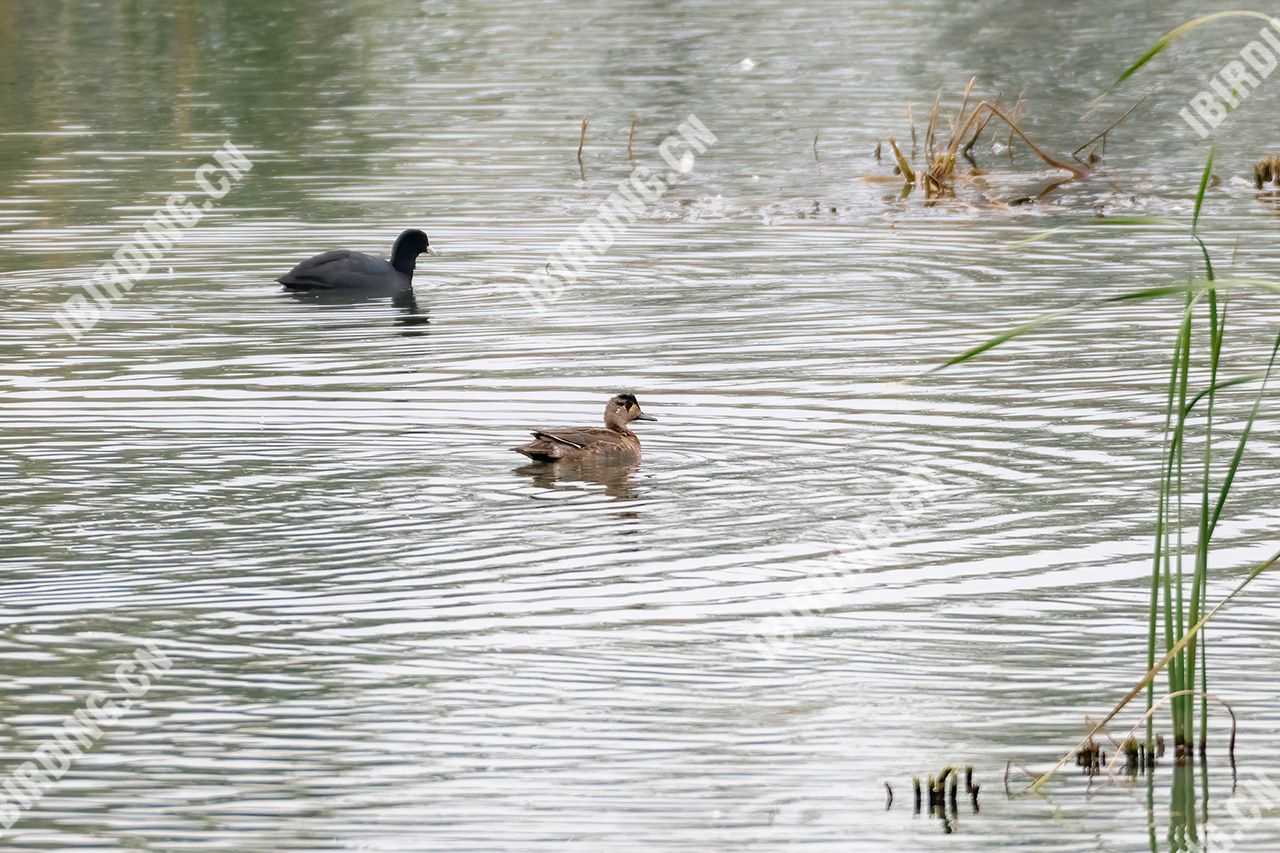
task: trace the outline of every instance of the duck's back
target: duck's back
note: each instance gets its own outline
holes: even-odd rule
[[[598,456],[603,457],[630,457],[639,455],[639,441],[633,433],[617,431],[605,428],[562,428],[551,430],[541,430],[533,432],[534,440],[513,449],[533,459],[540,461],[555,461],[566,459]]]
[[[276,280],[286,287],[296,290],[357,289],[371,289],[410,285],[409,277],[398,271],[387,261],[362,253],[343,250],[322,253],[302,262]]]

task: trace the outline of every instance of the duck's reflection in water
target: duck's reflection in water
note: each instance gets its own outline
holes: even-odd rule
[[[403,336],[425,336],[430,321],[427,310],[419,306],[414,289],[399,287],[375,288],[298,291],[285,290],[281,293],[302,304],[320,306],[361,305],[383,301],[390,298],[390,304],[396,311],[394,324],[401,327],[399,334]]]
[[[536,486],[550,490],[580,490],[579,486],[590,484],[603,486],[604,495],[621,500],[633,500],[639,496],[633,477],[639,468],[639,460],[625,461],[610,460],[599,458],[588,458],[581,460],[563,460],[555,463],[535,462],[516,469],[517,473],[529,476]]]

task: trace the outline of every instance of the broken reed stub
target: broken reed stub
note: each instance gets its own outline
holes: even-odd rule
[[[931,816],[936,816],[946,821],[953,821],[958,815],[958,798],[961,782],[961,776],[958,766],[948,764],[937,777],[932,775],[912,777],[913,816],[917,816],[926,811]],[[965,766],[963,782],[975,814],[979,812],[979,785],[973,781],[973,766]],[[892,787],[885,781],[884,785],[888,796],[886,810],[893,803]]]

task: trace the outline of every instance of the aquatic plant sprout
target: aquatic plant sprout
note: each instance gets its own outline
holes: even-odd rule
[[[1036,779],[1031,788],[1038,789],[1112,721],[1137,695],[1147,692],[1146,748],[1155,746],[1151,721],[1161,702],[1170,705],[1175,746],[1179,756],[1205,749],[1209,693],[1203,630],[1209,622],[1259,576],[1280,563],[1280,552],[1251,568],[1235,588],[1210,610],[1206,596],[1212,539],[1238,473],[1280,351],[1280,333],[1276,337],[1264,370],[1220,381],[1227,314],[1226,302],[1218,297],[1240,289],[1280,294],[1280,282],[1249,278],[1217,279],[1208,250],[1198,232],[1201,210],[1213,163],[1211,150],[1199,184],[1189,235],[1204,259],[1206,278],[1079,302],[1070,307],[1049,312],[991,338],[936,367],[930,373],[961,364],[1054,321],[1090,308],[1176,296],[1185,300],[1177,327],[1167,389],[1162,457],[1156,511],[1148,619],[1147,673],[1089,733],[1050,770]],[[1216,396],[1221,390],[1256,382],[1259,386],[1229,462],[1220,472],[1221,482],[1215,494],[1211,488],[1215,472],[1212,446]],[[1197,462],[1188,455],[1187,436],[1193,423],[1202,427],[1202,455],[1199,460],[1199,500],[1193,503],[1196,529],[1194,554],[1185,554],[1182,539],[1186,469]],[[1207,321],[1208,382],[1201,389],[1191,387],[1195,319],[1202,314]],[[1166,673],[1168,693],[1157,703],[1154,682],[1162,671]]]

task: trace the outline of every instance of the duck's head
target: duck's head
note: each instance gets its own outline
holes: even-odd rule
[[[416,258],[423,253],[434,255],[439,254],[430,247],[427,235],[423,231],[416,229],[409,229],[402,232],[393,245],[391,263],[394,268],[405,275],[412,275],[416,265]]]
[[[635,396],[630,393],[620,393],[611,398],[606,405],[604,418],[606,427],[614,431],[625,432],[628,424],[635,420],[646,421],[656,421],[657,419],[642,412]]]

